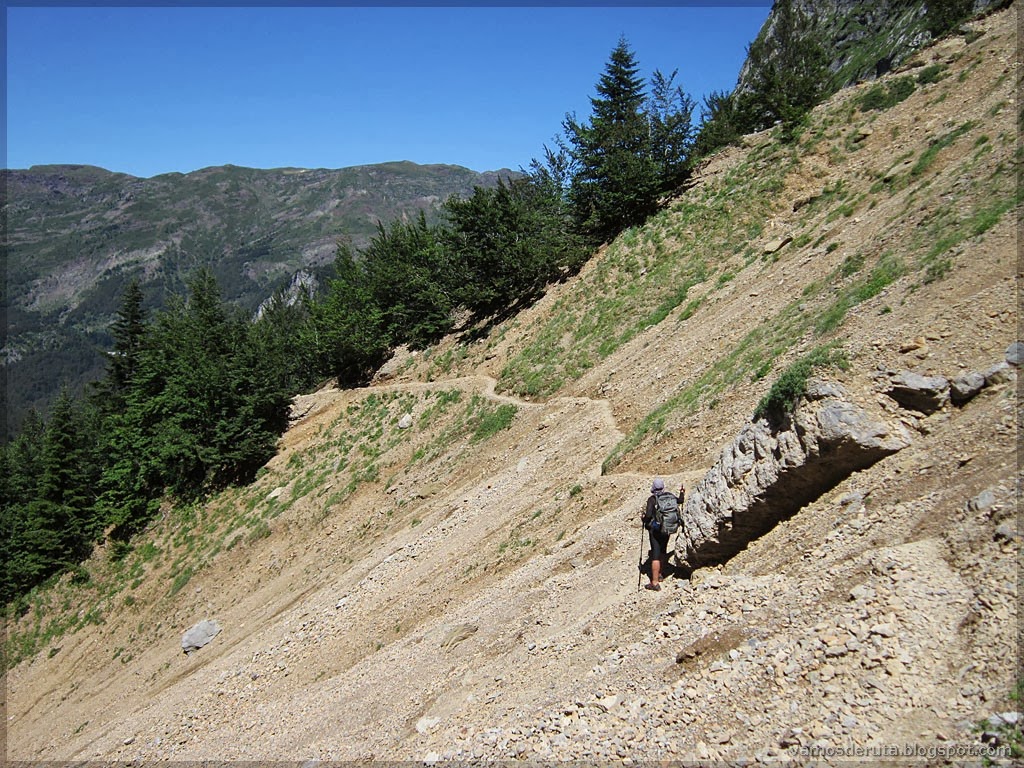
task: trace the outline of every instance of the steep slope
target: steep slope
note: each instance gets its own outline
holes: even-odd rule
[[[711,160],[688,191],[644,227],[625,233],[535,306],[472,344],[453,337],[428,353],[398,355],[367,390],[324,390],[297,400],[294,425],[257,482],[192,509],[170,509],[130,554],[100,553],[90,565],[91,577],[42,594],[11,635],[27,657],[8,673],[9,756],[32,760],[355,759],[763,760],[836,762],[841,750],[917,746],[936,757],[982,746],[970,725],[1014,706],[1019,540],[1016,533],[1018,396],[1014,369],[967,404],[927,416],[899,407],[883,393],[886,370],[951,375],[993,367],[1017,336],[1016,92],[1016,6],[977,24],[977,36],[947,40],[877,87],[912,78],[912,94],[886,110],[865,109],[869,85],[844,92],[817,110],[797,146],[782,146],[767,132]],[[692,486],[712,465],[783,370],[804,353],[833,341],[847,352],[850,369],[828,371],[848,392],[906,426],[911,445],[840,482],[719,567],[701,569],[659,593],[637,592],[638,513],[654,473]],[[208,617],[224,628],[210,644],[186,657],[178,643],[184,630]]]

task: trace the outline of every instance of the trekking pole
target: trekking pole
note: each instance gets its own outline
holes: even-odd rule
[[[640,592],[643,574],[643,560],[644,538],[645,529],[641,525],[641,535],[640,552],[638,564],[638,592]]]

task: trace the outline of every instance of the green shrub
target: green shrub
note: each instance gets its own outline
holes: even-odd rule
[[[940,151],[953,143],[954,141],[974,127],[975,123],[970,120],[952,131],[936,140],[927,148],[911,169],[910,174],[913,178],[919,176],[925,172],[932,164]]]
[[[503,404],[495,408],[486,408],[477,416],[475,427],[471,437],[471,442],[478,442],[488,438],[501,431],[510,427],[517,413],[517,406],[510,404]]]
[[[840,267],[840,275],[843,277],[849,277],[858,272],[863,266],[865,260],[863,254],[856,254],[846,257]]]
[[[884,110],[892,107],[909,97],[915,91],[915,84],[913,78],[909,76],[902,76],[888,83],[877,83],[870,88],[858,99],[857,104],[862,112]]]
[[[933,64],[926,67],[919,72],[917,76],[917,84],[924,85],[935,83],[944,78],[945,74],[946,66],[942,64]]]
[[[904,274],[904,266],[901,260],[890,252],[881,256],[875,267],[863,281],[854,284],[842,291],[831,305],[825,309],[816,321],[815,330],[819,336],[831,332],[841,324],[847,311],[858,304],[875,296],[887,286]],[[839,272],[844,273],[842,265]]]
[[[779,415],[792,409],[799,398],[805,394],[808,380],[813,370],[823,367],[835,366],[845,370],[849,365],[843,349],[838,349],[835,342],[815,349],[788,367],[779,377],[759,403],[753,415],[754,421]]]

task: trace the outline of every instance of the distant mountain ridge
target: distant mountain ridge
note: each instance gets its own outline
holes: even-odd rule
[[[335,169],[257,169],[228,165],[141,178],[88,165],[45,165],[1,171],[7,229],[7,335],[2,353],[8,374],[7,409],[14,427],[27,407],[44,407],[64,382],[75,388],[103,371],[108,329],[129,280],[139,279],[150,308],[161,307],[168,295],[183,293],[187,277],[201,266],[212,268],[226,298],[251,311],[300,271],[323,272],[333,261],[339,238],[358,248],[368,243],[378,223],[423,213],[434,220],[441,203],[451,195],[470,195],[474,186],[491,186],[516,173],[507,169],[480,173],[457,165],[421,165],[403,161]]]

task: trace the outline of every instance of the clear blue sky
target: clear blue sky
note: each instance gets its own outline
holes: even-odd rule
[[[228,163],[253,167],[340,167],[398,160],[457,164],[477,170],[525,167],[559,131],[566,111],[589,117],[594,88],[621,34],[629,41],[643,72],[679,70],[677,81],[698,103],[711,90],[732,91],[747,48],[768,15],[769,1],[741,0],[735,5],[660,7],[465,7],[7,8],[7,137],[5,167],[15,168],[51,163],[85,163],[143,177]]]

